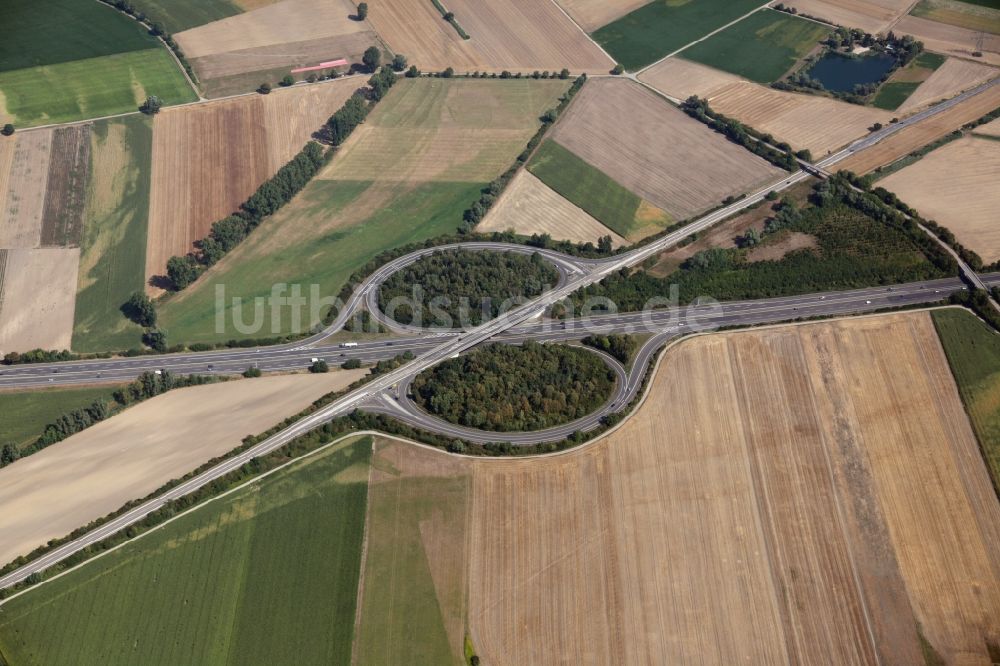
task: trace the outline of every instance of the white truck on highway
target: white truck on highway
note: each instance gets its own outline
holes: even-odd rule
[[[355,342],[345,342],[338,345],[342,348],[350,348],[357,347],[359,343]]]

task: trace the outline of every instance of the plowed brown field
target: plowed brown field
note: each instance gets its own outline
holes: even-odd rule
[[[627,244],[626,240],[559,195],[524,168],[517,175],[483,221],[476,228],[483,232],[512,230],[516,233],[525,235],[548,234],[554,239],[596,243],[598,238],[607,235],[611,236],[614,248]]]
[[[974,87],[1000,74],[1000,69],[977,63],[955,58],[948,58],[945,63],[931,74],[896,111],[900,113],[908,113],[938,100],[952,97],[963,91]]]
[[[962,244],[976,252],[989,264],[1000,258],[1000,186],[1000,141],[985,138],[965,137],[933,151],[917,162],[879,181],[879,185],[896,193],[904,201],[918,210],[925,218],[934,220],[950,229]]]
[[[770,181],[780,179],[782,171],[681,112],[641,85],[623,79],[604,78],[591,80],[581,91],[568,111],[554,128],[552,138],[629,190],[667,212],[676,219],[684,219],[718,204],[726,197],[754,189]]]
[[[712,108],[758,130],[769,133],[789,143],[796,149],[809,149],[815,158],[819,158],[867,134],[868,128],[876,122],[888,123],[892,116],[889,112],[817,96],[779,91],[750,83],[736,83],[717,92],[710,100]]]
[[[270,95],[245,97],[194,106],[165,110],[156,116],[153,135],[153,164],[146,266],[147,278],[163,274],[169,257],[188,253],[193,247],[193,242],[207,235],[212,223],[233,212],[263,182],[294,156],[327,119],[358,88],[359,80],[346,79],[337,81],[276,91]]]
[[[410,61],[422,69],[442,70],[449,66],[460,72],[479,70],[498,71],[505,69],[524,71],[545,70],[558,71],[565,67],[573,72],[606,73],[615,63],[590,40],[552,0],[495,0],[489,3],[478,0],[449,0],[445,4],[472,39],[464,41],[449,24],[443,21],[432,3],[407,0],[381,0],[371,11],[369,19],[379,34],[393,51],[407,55]]]
[[[26,132],[4,139],[5,148],[0,149],[0,248],[32,248],[40,246],[42,220],[50,161],[53,131],[49,129]]]
[[[996,85],[981,93],[947,110],[908,127],[867,149],[857,153],[837,164],[837,168],[853,171],[858,174],[863,174],[876,168],[890,163],[925,145],[930,143],[959,128],[963,125],[979,118],[1000,106],[1000,85]]]
[[[90,124],[84,124],[54,129],[45,198],[40,241],[42,246],[73,246],[79,244],[82,231],[86,187],[90,168]]]
[[[646,4],[646,0],[557,0],[559,4],[586,32],[590,33],[605,25]]]
[[[924,664],[919,631],[945,663],[988,663],[986,641],[1000,641],[1000,510],[930,318],[924,312],[707,336],[685,341],[666,354],[645,404],[617,433],[585,449],[545,460],[476,462],[474,466],[469,573],[470,633],[485,663]]]

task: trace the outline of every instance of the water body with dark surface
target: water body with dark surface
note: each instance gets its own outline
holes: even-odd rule
[[[838,92],[852,92],[855,85],[879,82],[892,67],[895,61],[894,57],[884,54],[877,54],[861,56],[848,56],[836,53],[827,53],[812,66],[808,72],[809,77],[819,80],[827,90]]]

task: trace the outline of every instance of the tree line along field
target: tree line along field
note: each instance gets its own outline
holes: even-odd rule
[[[17,418],[5,419],[0,430],[0,447],[8,443],[13,443],[19,447],[32,443],[43,431],[46,425],[53,422],[62,414],[91,405],[96,400],[110,398],[116,387],[89,387],[85,388],[54,389],[31,392],[0,392],[0,411],[6,414],[18,414]]]
[[[554,2],[529,0],[497,0],[487,3],[470,0],[453,0],[444,4],[470,36],[469,40],[462,39],[454,28],[442,20],[441,14],[431,2],[414,2],[410,0],[382,0],[373,5],[367,19],[392,52],[404,54],[422,70],[439,71],[451,66],[459,73],[478,71],[499,72],[503,70],[530,72],[537,70],[559,71],[564,67],[575,73],[607,73],[615,63],[593,43]]]
[[[248,325],[254,320],[251,298],[270,294],[273,283],[299,284],[305,296],[313,283],[330,299],[340,291],[351,274],[381,251],[454,232],[461,223],[463,211],[479,198],[481,188],[511,165],[540,124],[539,116],[557,104],[557,99],[568,87],[567,81],[433,79],[401,80],[337,153],[292,202],[259,226],[252,235],[189,288],[165,300],[159,310],[162,325],[175,341],[209,342],[290,332],[294,327],[288,316],[254,334],[239,333],[229,324],[224,332],[215,332],[215,284],[225,284],[227,295],[244,298],[238,312],[227,299],[226,322],[237,312]],[[447,160],[426,160],[412,143],[419,142]],[[455,153],[440,152],[438,145],[457,146]],[[300,320],[301,331],[317,322]]]
[[[683,51],[684,58],[739,75],[759,83],[768,84],[781,78],[802,58],[818,46],[819,42],[829,34],[830,29],[826,26],[782,12],[764,8]]]
[[[13,21],[12,38],[0,47],[0,123],[13,122],[17,127],[62,122],[131,111],[148,95],[158,95],[166,105],[194,101],[196,96],[167,50],[140,26],[111,7],[95,2],[82,3],[63,0],[48,4],[42,13],[35,4],[17,0],[7,15]]]
[[[550,138],[642,199],[663,210],[674,220],[687,219],[719,204],[728,196],[735,196],[781,178],[783,171],[727,140],[703,124],[683,113],[646,88],[631,81],[609,78],[589,81],[554,128]],[[622,228],[610,225],[619,233],[634,240],[657,229]],[[628,123],[620,123],[621,118],[630,118]]]
[[[991,138],[969,135],[934,150],[914,163],[880,180],[878,185],[895,193],[927,219],[932,219],[951,230],[962,244],[977,253],[989,264],[1000,258],[1000,231],[997,227],[997,211],[1000,206],[1000,188],[996,187],[1000,174],[1000,142]]]
[[[121,508],[124,504],[152,493],[170,480],[179,478],[211,459],[238,447],[245,436],[262,432],[286,417],[310,406],[316,400],[330,392],[339,391],[366,374],[368,370],[358,369],[319,374],[273,376],[178,388],[135,405],[0,469],[0,502],[8,509],[0,518],[4,538],[0,545],[0,563],[6,564],[48,542]],[[57,400],[59,394],[29,393],[25,399],[29,405],[36,400]]]
[[[381,41],[367,22],[354,19],[355,3],[345,0],[282,0],[179,32],[175,39],[194,69],[206,94],[213,97],[252,91],[263,81],[276,82],[293,68],[343,58],[355,63],[360,62],[363,52],[372,45],[381,48]]]
[[[592,36],[615,60],[630,71],[639,69],[656,61],[709,34],[723,26],[760,7],[760,3],[755,0],[711,0],[695,2],[687,2],[683,0],[658,0],[648,3],[593,32]]]
[[[238,663],[260,660],[267,663],[348,663],[350,657],[364,525],[371,438],[357,438],[336,444],[204,506],[21,597],[6,601],[0,613],[0,652],[8,662],[56,664],[87,663],[119,664]]]

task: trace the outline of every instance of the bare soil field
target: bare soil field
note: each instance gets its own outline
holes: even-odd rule
[[[977,40],[981,33],[964,28],[945,24],[914,16],[905,16],[893,28],[896,34],[909,34],[922,41],[928,50],[943,53],[948,55],[969,58],[976,49]],[[982,32],[984,40],[981,51],[983,55],[976,61],[994,65],[1000,65],[1000,36]]]
[[[274,376],[178,389],[140,404],[0,471],[0,535],[0,559],[5,563],[114,510],[133,499],[143,497],[170,480],[186,474],[208,460],[235,448],[244,436],[264,431],[285,417],[299,411],[324,394],[341,389],[368,371],[336,371],[328,374]],[[84,495],[89,502],[78,501]]]
[[[40,241],[42,246],[77,246],[81,239],[87,182],[90,168],[90,124],[82,124],[54,130],[53,135]]]
[[[1000,258],[1000,192],[1000,141],[966,136],[935,150],[911,165],[879,181],[879,185],[894,192],[928,219],[932,219],[949,228],[962,244],[977,252],[988,264]]]
[[[861,29],[873,34],[883,32],[898,18],[906,13],[913,4],[912,0],[793,0],[784,4],[797,9],[801,13],[842,26]]]
[[[412,64],[426,70],[442,70],[450,66],[458,72],[511,70],[530,72],[536,70],[558,71],[565,67],[574,73],[606,73],[615,63],[595,45],[554,2],[531,0],[498,0],[486,3],[475,0],[451,0],[445,4],[472,39],[463,41],[451,25],[443,21],[433,4],[403,0],[382,0],[370,13],[369,20],[393,52],[406,54]]]
[[[617,432],[595,445],[559,457],[527,461],[481,461],[474,464],[469,573],[469,627],[483,663],[880,663],[924,663],[919,631],[945,663],[988,663],[986,642],[1000,639],[994,618],[1000,609],[1000,510],[931,321],[924,312],[705,336],[686,341],[666,354],[644,407]]]
[[[853,171],[858,174],[864,174],[876,168],[890,163],[925,145],[930,143],[959,128],[963,125],[979,118],[1000,106],[1000,86],[993,86],[987,90],[945,111],[906,128],[873,146],[852,156],[837,164],[837,168]]]
[[[945,63],[931,74],[896,111],[900,113],[908,113],[919,109],[936,101],[952,97],[965,90],[970,89],[1000,74],[1000,69],[958,58],[948,58]]]
[[[646,4],[646,0],[557,0],[559,4],[586,32],[590,33]]]
[[[368,23],[350,18],[356,11],[354,4],[345,0],[284,0],[248,12],[223,19],[179,33],[175,38],[201,79],[206,80],[207,90],[212,91],[212,79],[247,73],[274,70],[341,58],[357,61],[367,47],[380,44]]]
[[[79,248],[22,249],[8,249],[3,282],[2,300],[0,304],[0,354],[15,351],[27,351],[37,348],[62,350],[70,348],[73,325],[79,256]]]
[[[562,197],[525,169],[521,169],[501,197],[477,228],[480,232],[505,231],[512,230],[516,233],[525,235],[540,234],[549,234],[553,239],[596,243],[598,238],[607,235],[611,236],[614,247],[626,245],[628,241]]]
[[[13,151],[8,146],[6,161],[0,156],[0,167],[4,166],[3,161],[8,165],[0,177],[0,184],[5,180],[6,186],[0,193],[0,248],[35,248],[40,244],[43,213],[53,134],[52,130],[39,130],[15,134],[13,142],[9,137],[2,143],[13,144]]]
[[[735,83],[746,83],[745,79],[733,74],[677,57],[670,57],[640,74],[639,79],[675,100],[683,100],[692,95],[705,99],[710,99],[715,95]]]
[[[552,106],[570,84],[561,80],[536,81],[532,80],[507,81],[453,79],[405,79],[396,84],[390,97],[382,101],[364,125],[360,126],[340,149],[335,160],[317,177],[337,180],[488,182],[510,166],[540,125],[539,116]]]
[[[582,90],[552,132],[553,139],[637,195],[667,212],[676,219],[684,219],[720,203],[725,197],[748,191],[780,178],[782,172],[764,160],[728,141],[722,136],[673,107],[643,86],[621,79],[605,78],[591,80]]]
[[[994,120],[975,129],[974,133],[983,135],[1000,137],[1000,117],[999,119]]]
[[[214,222],[233,212],[261,184],[297,153],[326,120],[357,88],[358,80],[345,80],[274,91],[271,95],[244,97],[177,109],[164,109],[154,120],[150,206],[146,269],[147,278],[163,274],[168,259],[174,255],[182,255],[193,249],[193,243],[206,235]]]
[[[712,108],[760,131],[770,133],[792,145],[796,150],[809,149],[815,158],[819,158],[867,134],[867,128],[877,122],[887,123],[893,115],[884,111],[817,96],[779,91],[750,83],[738,83],[726,88],[710,98]]]

